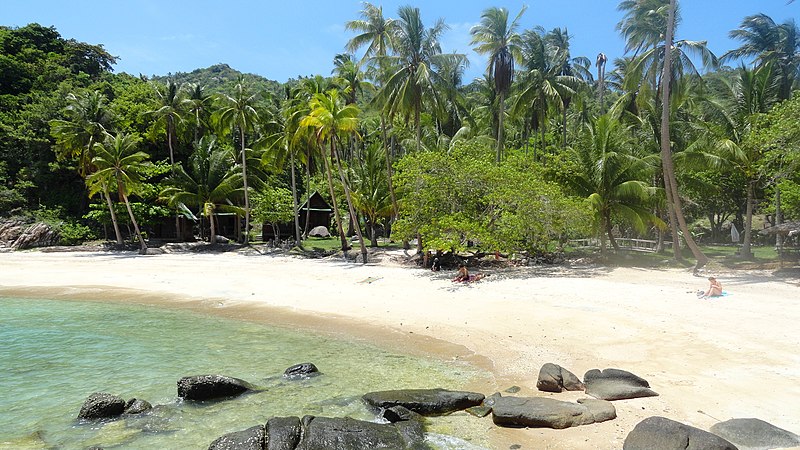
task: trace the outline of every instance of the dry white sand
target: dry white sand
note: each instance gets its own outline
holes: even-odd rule
[[[647,379],[660,396],[614,402],[619,418],[609,422],[563,430],[535,429],[497,429],[488,417],[475,422],[486,429],[495,449],[521,443],[523,449],[620,449],[627,433],[643,418],[659,414],[706,430],[718,420],[753,416],[800,434],[800,288],[797,278],[778,278],[767,272],[717,274],[729,296],[710,300],[697,299],[694,292],[707,286],[707,281],[684,270],[613,269],[565,267],[508,269],[468,286],[449,282],[452,273],[434,273],[390,263],[355,265],[333,260],[310,260],[291,257],[235,254],[173,254],[140,256],[105,253],[24,253],[0,253],[0,295],[42,295],[81,298],[100,297],[205,308],[241,318],[259,318],[349,335],[407,351],[426,352],[448,359],[464,359],[490,370],[494,377],[487,385],[473,387],[488,395],[515,385],[523,388],[516,396],[544,395],[569,401],[582,397],[579,393],[546,394],[535,390],[540,365],[552,361],[582,377],[587,370],[613,367],[627,370]]]

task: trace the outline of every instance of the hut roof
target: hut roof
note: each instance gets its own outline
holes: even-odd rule
[[[300,211],[304,211],[307,209],[313,211],[332,212],[332,208],[328,202],[315,190],[309,197],[299,208]]]
[[[790,221],[784,223],[761,230],[758,234],[767,235],[773,234],[790,235],[794,235],[800,233],[800,221]]]

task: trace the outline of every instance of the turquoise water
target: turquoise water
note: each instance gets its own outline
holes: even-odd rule
[[[84,448],[95,445],[107,448],[202,449],[220,435],[265,422],[269,417],[294,415],[347,416],[370,421],[373,417],[360,400],[360,394],[374,390],[442,387],[459,390],[485,375],[470,366],[389,352],[367,345],[208,315],[145,306],[103,303],[0,298],[0,448]],[[184,376],[217,373],[244,379],[266,390],[228,401],[199,405],[181,402],[177,397],[176,381]],[[107,392],[126,398],[142,398],[159,407],[144,417],[92,424],[81,424],[74,420],[85,398],[93,392]],[[432,420],[430,442],[434,448],[467,448],[484,445],[475,425],[463,416]],[[314,362],[324,375],[300,382],[284,381],[280,376],[287,367],[302,362]],[[448,438],[441,433],[458,434],[463,440]]]

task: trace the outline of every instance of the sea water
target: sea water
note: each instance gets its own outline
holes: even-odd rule
[[[265,423],[269,417],[311,415],[375,420],[360,398],[363,393],[379,390],[441,387],[458,390],[486,375],[468,365],[394,353],[365,344],[189,311],[128,304],[0,298],[0,448],[87,448],[93,446],[126,449],[204,449],[219,435]],[[183,402],[177,396],[176,381],[182,377],[202,374],[220,374],[243,379],[264,390],[226,401],[201,403]],[[150,413],[114,421],[81,423],[75,419],[84,400],[93,392],[107,392],[127,399],[135,397],[157,405]],[[475,418],[462,414],[462,419],[430,419],[428,441],[432,448],[484,448]],[[287,367],[304,362],[313,362],[324,375],[300,381],[287,381],[280,376]]]

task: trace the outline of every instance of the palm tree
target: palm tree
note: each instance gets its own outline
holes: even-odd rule
[[[471,29],[472,40],[471,44],[477,46],[473,49],[480,54],[488,54],[487,74],[494,80],[494,84],[498,99],[498,116],[499,120],[497,132],[496,162],[500,162],[503,156],[504,144],[504,131],[505,99],[512,85],[514,72],[514,60],[522,58],[520,49],[521,41],[520,35],[516,31],[520,18],[527,8],[525,5],[510,24],[508,21],[508,11],[504,8],[491,7],[484,10],[481,16],[481,22]]]
[[[193,83],[184,84],[186,95],[182,102],[182,108],[194,117],[194,137],[193,141],[196,145],[202,136],[204,127],[206,123],[208,113],[211,107],[212,97],[205,92],[203,86]]]
[[[215,213],[220,212],[243,214],[243,210],[230,202],[242,194],[242,175],[235,163],[234,155],[230,152],[219,147],[214,136],[205,136],[197,143],[195,152],[190,156],[187,162],[188,171],[181,165],[177,165],[175,172],[166,182],[168,186],[162,191],[161,196],[166,198],[173,207],[180,208],[184,204],[198,209],[201,215],[208,218],[210,225],[210,244],[216,244],[217,238],[215,223]]]
[[[357,129],[359,109],[354,105],[342,105],[337,90],[331,90],[324,94],[316,94],[312,99],[310,104],[311,110],[308,116],[301,122],[301,126],[308,126],[315,129],[317,138],[320,142],[328,142],[330,146],[330,158],[336,163],[340,178],[345,194],[351,220],[355,223],[355,230],[359,240],[363,263],[367,263],[367,251],[353,205],[349,185],[345,177],[341,162],[336,150],[336,143],[340,138],[340,133],[353,133]],[[331,171],[327,162],[328,158],[322,158],[326,163],[326,169],[329,185],[332,186]]]
[[[248,244],[250,229],[250,213],[248,187],[248,182],[246,142],[245,137],[247,132],[253,128],[258,119],[258,114],[255,108],[255,104],[258,94],[251,95],[241,76],[234,88],[234,95],[220,94],[219,99],[221,106],[217,113],[217,121],[221,125],[237,131],[241,150],[240,154],[242,169],[242,176],[244,191],[244,207],[245,223],[244,244]]]
[[[159,121],[163,120],[165,122],[166,134],[170,159],[170,163],[172,167],[171,171],[174,175],[175,166],[174,149],[177,145],[176,138],[176,124],[183,120],[181,116],[182,111],[183,101],[180,97],[180,88],[172,79],[168,79],[166,85],[153,84],[161,105],[158,109],[147,112]],[[180,241],[182,237],[179,214],[175,214],[175,228],[176,236]]]
[[[137,150],[140,139],[134,135],[119,133],[115,136],[108,135],[105,140],[94,144],[95,156],[92,160],[93,165],[98,169],[87,180],[91,192],[95,193],[109,185],[115,185],[118,193],[125,204],[140,245],[140,254],[146,254],[147,247],[130,205],[129,194],[134,193],[141,187],[141,171],[150,155]]]
[[[754,63],[759,67],[771,63],[775,64],[775,70],[781,81],[779,93],[780,100],[790,99],[793,86],[800,75],[800,31],[792,18],[779,25],[768,16],[763,13],[745,17],[739,28],[728,33],[733,38],[744,42],[741,46],[724,54],[721,59],[725,61],[742,58],[754,58]]]
[[[597,55],[596,64],[598,75],[599,101],[600,109],[600,113],[603,114],[605,113],[604,104],[605,78],[605,69],[607,61],[607,56],[602,52]]]
[[[577,57],[573,58],[570,53],[569,44],[570,37],[566,29],[556,27],[545,35],[544,39],[551,57],[554,61],[556,66],[560,65],[559,75],[577,78],[581,82],[577,84],[573,81],[567,90],[563,88],[560,96],[562,101],[561,109],[562,113],[562,147],[566,147],[567,143],[567,111],[575,95],[576,91],[585,87],[587,82],[592,82],[592,76],[589,70],[590,62],[588,58],[584,57]]]
[[[649,204],[656,192],[655,188],[649,186],[648,180],[657,162],[657,156],[641,151],[633,142],[631,136],[619,122],[608,115],[602,115],[586,131],[580,143],[572,149],[571,154],[576,163],[577,171],[566,180],[577,194],[587,199],[594,213],[594,218],[601,240],[601,251],[605,252],[605,241],[606,235],[614,248],[619,249],[612,233],[613,219],[618,218],[633,225],[635,229],[644,232],[649,222],[663,227],[663,222],[650,212]]]
[[[356,104],[358,93],[363,92],[363,74],[360,69],[358,64],[354,60],[353,56],[349,54],[337,54],[334,59],[334,68],[332,73],[344,83],[343,92],[347,94],[347,104]]]
[[[358,160],[355,166],[356,174],[352,194],[355,208],[363,214],[369,223],[370,231],[371,247],[378,247],[378,242],[375,227],[380,219],[392,217],[392,205],[388,193],[388,185],[385,172],[382,168],[383,150],[379,145],[371,145],[366,148],[362,158]]]
[[[94,144],[104,139],[107,126],[112,122],[112,115],[106,104],[106,97],[96,90],[82,95],[71,93],[67,95],[68,104],[66,111],[68,120],[50,120],[51,132],[56,139],[57,144],[56,149],[61,151],[56,155],[60,159],[73,159],[78,161],[78,173],[85,182],[95,168],[92,163],[94,156]],[[107,204],[115,233],[117,244],[121,246],[123,242],[116,215],[108,190],[107,186],[101,186],[101,192]]]

